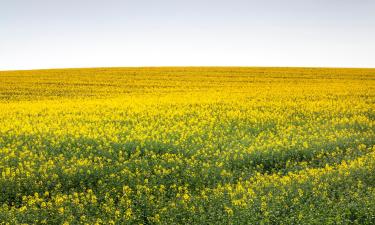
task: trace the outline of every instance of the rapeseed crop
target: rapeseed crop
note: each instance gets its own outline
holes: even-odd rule
[[[7,224],[375,224],[375,106],[375,69],[273,68],[188,68],[166,68],[109,68],[18,71],[0,72],[0,223]]]

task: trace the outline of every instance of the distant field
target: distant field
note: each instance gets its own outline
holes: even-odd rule
[[[211,224],[375,224],[375,69],[271,68],[238,68],[234,67],[166,68],[111,68],[16,71],[0,72],[0,223],[19,224]]]

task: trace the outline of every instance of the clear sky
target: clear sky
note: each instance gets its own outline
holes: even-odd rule
[[[122,66],[312,66],[345,67],[375,67],[375,0],[153,0],[0,0],[0,70],[48,68]]]

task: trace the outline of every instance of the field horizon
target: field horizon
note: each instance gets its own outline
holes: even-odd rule
[[[349,67],[341,66],[274,66],[270,65],[266,66],[256,66],[246,65],[242,66],[238,65],[226,65],[222,66],[218,65],[161,65],[151,66],[146,65],[142,66],[97,66],[89,67],[91,66],[85,67],[86,66],[80,67],[61,67],[41,68],[37,68],[15,69],[0,69],[0,72],[6,72],[29,71],[34,71],[57,70],[71,70],[78,69],[82,70],[109,69],[148,69],[176,68],[174,69],[181,68],[241,68],[256,69],[254,68],[263,69],[277,69],[275,68],[286,69],[359,69],[370,70],[375,69],[375,67],[361,67],[347,66]]]

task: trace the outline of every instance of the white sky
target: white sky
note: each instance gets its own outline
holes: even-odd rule
[[[0,0],[0,70],[50,68],[84,67],[137,66],[306,66],[351,67],[375,67],[375,0],[216,0],[59,0]]]

